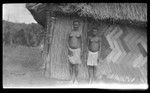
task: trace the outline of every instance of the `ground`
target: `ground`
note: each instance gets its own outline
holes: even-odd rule
[[[43,61],[41,57],[39,49],[35,47],[32,48],[21,46],[14,47],[10,46],[3,46],[3,86],[6,87],[13,87],[30,86],[44,86],[53,84],[52,85],[58,84],[58,81],[59,80],[56,80],[45,78],[42,71],[43,71],[42,67]],[[59,83],[66,83],[64,82],[63,82],[59,81]]]
[[[43,60],[40,53],[41,53],[39,49],[36,47],[35,47],[15,46],[9,46],[3,45],[3,86],[6,87],[20,87],[27,86],[31,87],[38,86],[52,86],[60,84],[70,84],[73,82],[71,81],[63,81],[59,80],[51,79],[44,77],[42,66],[43,62]],[[103,77],[100,81],[108,82],[108,83],[113,81],[114,80],[110,80]],[[98,82],[97,80],[96,82]],[[116,82],[115,80],[114,82]]]

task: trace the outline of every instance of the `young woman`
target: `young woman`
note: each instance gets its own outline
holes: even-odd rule
[[[71,71],[73,78],[73,83],[75,81],[75,77],[77,77],[78,71],[78,64],[81,64],[81,54],[80,56],[81,48],[81,31],[79,29],[80,23],[78,21],[74,21],[73,23],[73,27],[71,32],[69,33],[68,46],[69,44],[68,50],[69,48],[68,52],[69,52],[68,56],[71,67],[72,68]]]
[[[97,65],[98,61],[98,52],[100,48],[100,37],[98,37],[98,29],[95,29],[95,27],[92,31],[88,32],[88,51],[89,49],[88,54],[87,63],[89,71],[90,81],[90,82],[93,81],[94,77],[95,79],[94,74],[95,66]]]

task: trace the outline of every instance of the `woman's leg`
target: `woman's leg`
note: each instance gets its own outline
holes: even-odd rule
[[[74,76],[76,77],[77,76],[76,65],[75,63],[74,65]]]
[[[89,74],[90,82],[92,82],[93,76],[93,67],[92,66],[88,66],[89,70],[88,68]]]
[[[74,74],[73,69],[73,65],[69,60],[70,69],[69,67],[70,72],[69,70],[71,76],[71,80],[73,80],[73,75],[74,77],[73,72]]]
[[[92,78],[91,77],[93,83],[94,79],[94,66],[91,66],[91,70]]]
[[[75,78],[74,77],[75,81],[78,75],[78,64],[74,64],[74,68]]]
[[[72,74],[73,84],[75,81],[76,73],[75,69],[76,71],[75,66],[75,64],[72,64]]]
[[[93,66],[93,81],[96,80],[95,73],[96,68],[97,67]]]

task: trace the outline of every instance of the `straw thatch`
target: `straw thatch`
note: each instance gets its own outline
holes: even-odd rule
[[[95,20],[106,20],[114,22],[121,22],[122,20],[123,24],[125,21],[126,23],[138,25],[138,24],[142,25],[146,25],[147,19],[147,4],[145,3],[55,3],[57,4],[51,3],[52,4],[41,3],[35,4],[37,3],[27,3],[26,6],[27,8],[31,13],[37,22],[44,26],[45,26],[46,18],[46,11],[47,9],[51,9],[50,12],[51,11],[58,12],[64,14],[68,14],[75,15],[75,14],[81,17],[89,17],[94,19]],[[54,6],[56,7],[52,9],[51,8],[48,7]]]

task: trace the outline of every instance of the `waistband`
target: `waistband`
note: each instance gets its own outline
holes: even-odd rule
[[[74,49],[68,48],[73,51],[80,50],[82,49],[80,48]]]
[[[98,52],[99,51],[95,52],[88,51],[88,53],[93,54],[97,54]]]

